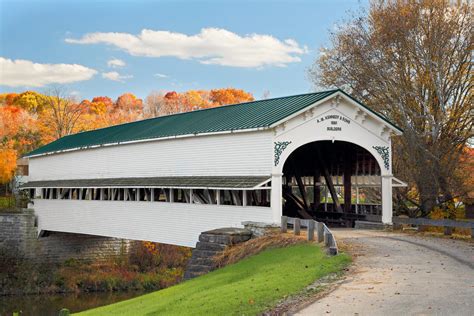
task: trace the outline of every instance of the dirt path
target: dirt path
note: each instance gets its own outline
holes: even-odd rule
[[[423,237],[376,231],[334,230],[337,239],[347,244],[355,251],[355,265],[345,280],[331,293],[300,311],[297,315],[465,315],[474,315],[474,243],[430,237]]]

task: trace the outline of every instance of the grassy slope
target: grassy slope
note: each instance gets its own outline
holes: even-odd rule
[[[114,304],[83,312],[79,315],[247,315],[252,315],[263,311],[275,305],[279,300],[288,295],[298,292],[319,278],[330,273],[339,271],[350,261],[349,257],[343,254],[333,257],[327,257],[319,247],[313,244],[301,244],[285,248],[271,249],[234,264],[200,277],[166,289]]]

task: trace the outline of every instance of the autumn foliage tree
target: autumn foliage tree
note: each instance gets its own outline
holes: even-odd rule
[[[89,105],[89,111],[95,114],[102,115],[106,113],[111,112],[114,106],[114,103],[110,97],[104,96],[100,96],[98,97],[94,97],[91,101]]]
[[[411,215],[425,216],[436,206],[446,207],[455,198],[459,188],[459,158],[473,135],[473,103],[472,50],[474,43],[473,10],[472,3],[463,1],[456,2],[444,0],[410,1],[372,1],[368,12],[356,16],[332,34],[332,46],[322,51],[310,72],[310,76],[317,87],[341,87],[388,117],[404,130],[404,135],[394,143],[395,172],[415,186],[416,195],[411,199],[406,194],[401,201],[409,200],[419,207],[414,211],[403,202],[397,206]]]
[[[112,111],[110,112],[111,122],[113,124],[118,124],[137,120],[143,118],[143,101],[131,93],[126,93],[120,96],[119,96],[113,107]]]
[[[16,167],[16,161],[19,155],[37,147],[40,142],[38,133],[36,127],[36,122],[33,116],[25,110],[19,107],[12,105],[0,106],[0,184],[7,183],[13,177]]]
[[[4,184],[8,182],[13,177],[16,167],[17,154],[15,150],[11,148],[9,148],[1,144],[0,149],[0,184]]]
[[[79,102],[68,94],[64,88],[57,87],[44,94],[33,91],[26,91],[18,94],[14,93],[0,94],[0,165],[1,181],[6,182],[10,181],[16,166],[16,159],[22,155],[40,146],[70,134],[138,120],[143,118],[195,110],[233,103],[253,100],[252,95],[242,90],[228,88],[208,91],[202,90],[194,90],[178,93],[173,91],[168,93],[152,92],[146,99],[145,103],[130,92],[121,95],[114,101],[108,96],[99,96]]]
[[[253,96],[249,93],[244,91],[245,90],[230,88],[225,88],[223,89],[214,89],[209,92],[209,100],[213,106],[218,106],[223,105],[234,104],[252,101],[254,100]]]
[[[79,103],[71,97],[67,95],[62,88],[57,87],[51,90],[46,96],[44,104],[44,110],[41,114],[41,124],[42,132],[47,138],[47,140],[51,141],[62,137],[71,134],[76,131],[75,127],[79,119],[87,110],[85,104]]]
[[[231,104],[246,102],[254,100],[253,95],[240,89],[230,88],[221,88],[223,89],[203,90],[191,90],[180,93],[173,91],[165,93],[153,92],[146,98],[146,113],[150,116],[158,116],[192,111],[196,110]]]

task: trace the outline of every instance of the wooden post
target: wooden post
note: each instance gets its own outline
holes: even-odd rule
[[[350,213],[351,211],[351,202],[352,194],[351,189],[352,163],[351,154],[348,150],[348,148],[346,148],[346,152],[345,154],[343,175],[344,195],[344,212],[346,213]]]
[[[338,212],[342,212],[342,209],[339,202],[336,191],[333,184],[332,177],[325,163],[319,150],[318,149],[317,154],[318,160],[322,168],[323,172],[323,176],[324,176],[327,188],[328,188],[333,200],[333,202]]]
[[[245,206],[243,207],[247,206],[247,192],[246,190],[242,190],[242,206]]]
[[[324,223],[320,222],[317,222],[317,241],[319,242],[323,242],[324,240]]]
[[[299,174],[297,174],[296,168],[294,169],[295,177],[296,181],[302,198],[304,206],[304,210],[308,210],[309,209],[308,206],[306,190],[305,186]]]
[[[205,189],[204,194],[205,192],[205,196],[208,202],[208,204],[214,204],[214,202],[209,189]]]
[[[287,231],[287,227],[288,217],[286,216],[281,216],[281,231],[282,233],[286,233]]]
[[[325,200],[324,211],[327,212],[328,196],[328,190],[327,183],[325,187],[324,186],[325,190]]]
[[[237,190],[232,190],[230,191],[234,202],[234,205],[242,205],[242,201],[241,201],[238,193],[240,192]]]
[[[453,230],[453,227],[445,226],[444,229],[444,235],[451,236],[453,232],[454,228]]]
[[[170,188],[169,191],[170,196],[169,201],[171,203],[175,202],[174,201],[174,189],[172,188]]]
[[[221,204],[221,190],[216,190],[216,204],[219,205]]]
[[[307,220],[307,240],[311,241],[314,240],[314,234],[315,224],[314,220]]]
[[[319,170],[315,169],[314,173],[313,184],[313,209],[315,212],[319,208],[321,197],[321,191],[319,183],[320,181],[320,175]]]
[[[299,218],[295,218],[294,223],[294,234],[296,235],[300,235],[301,225],[301,220]]]
[[[360,192],[358,184],[359,179],[358,181],[358,178],[360,177],[356,176],[356,198],[355,213],[358,214],[359,214],[359,210],[360,196]]]
[[[154,195],[155,191],[155,188],[150,188],[150,202],[154,202],[155,200],[155,193]],[[166,197],[166,194],[165,195]]]

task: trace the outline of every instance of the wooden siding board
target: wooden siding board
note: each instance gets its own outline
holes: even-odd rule
[[[38,224],[40,230],[45,230],[87,234],[138,240],[145,240],[191,247],[194,247],[200,233],[208,230],[225,227],[242,227],[241,221],[272,222],[272,213],[271,208],[263,207],[251,207],[216,205],[208,205],[160,202],[114,201],[46,200],[35,200],[35,211],[39,216]]]
[[[272,131],[255,132],[221,135],[203,136],[174,140],[164,140],[145,143],[139,143],[63,153],[56,155],[52,155],[30,158],[30,181],[49,180],[130,177],[199,176],[234,176],[267,175],[271,174],[273,159]]]

